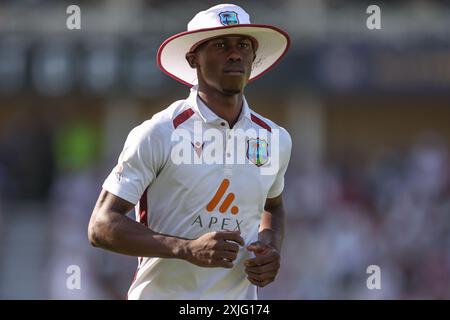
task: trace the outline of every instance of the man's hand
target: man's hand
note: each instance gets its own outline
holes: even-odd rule
[[[280,267],[280,255],[276,249],[259,241],[257,241],[247,246],[247,250],[254,252],[255,258],[248,259],[244,262],[245,266],[245,271],[247,274],[247,278],[251,283],[260,287],[264,287],[275,280],[277,274]]]
[[[216,267],[233,268],[233,262],[236,258],[239,250],[239,245],[243,246],[245,242],[238,231],[222,231],[218,232],[210,232],[196,239],[189,241],[187,248],[187,256],[186,260],[201,267]]]

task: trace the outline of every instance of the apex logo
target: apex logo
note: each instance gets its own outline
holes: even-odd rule
[[[208,203],[206,208],[208,212],[212,212],[216,207],[224,195],[229,186],[230,182],[228,179],[224,179],[220,185],[216,193],[210,202]],[[219,206],[219,211],[224,214],[226,213],[232,202],[235,198],[235,196],[233,193],[229,193],[225,198],[220,207]],[[233,206],[230,211],[233,215],[237,215],[239,211],[238,207],[237,206]]]
[[[197,215],[191,224],[191,226],[196,226],[202,228],[215,229],[219,228],[222,230],[228,230],[241,231],[241,224],[243,223],[243,219],[239,220],[240,219],[232,218],[211,216]],[[217,207],[224,196],[231,182],[227,179],[224,179],[221,183],[215,194],[206,207],[207,212],[212,213]],[[239,212],[239,207],[232,205],[233,200],[235,199],[235,195],[232,193],[228,193],[223,201],[219,207],[219,212],[225,215],[230,208],[231,215],[236,216]]]

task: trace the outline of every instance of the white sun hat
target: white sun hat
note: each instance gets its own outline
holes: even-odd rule
[[[268,25],[251,24],[249,15],[239,6],[231,4],[220,4],[198,13],[194,17],[187,25],[187,31],[174,35],[163,42],[158,50],[157,59],[158,64],[161,70],[176,80],[189,86],[194,86],[197,82],[197,76],[196,69],[191,68],[185,57],[186,53],[190,52],[200,43],[212,38],[224,35],[244,35],[249,36],[257,41],[257,46],[256,57],[253,63],[249,81],[256,79],[271,68],[283,57],[290,45],[290,39],[287,33],[276,27]]]

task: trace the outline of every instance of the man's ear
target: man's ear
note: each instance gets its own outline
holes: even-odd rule
[[[197,57],[195,53],[193,52],[189,52],[187,53],[186,53],[185,57],[192,69],[193,68],[197,68],[198,64],[197,63]]]

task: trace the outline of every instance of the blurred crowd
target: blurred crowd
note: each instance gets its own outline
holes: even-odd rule
[[[284,256],[285,269],[278,283],[271,289],[264,290],[268,298],[321,299],[450,299],[450,261],[450,162],[447,142],[434,133],[422,133],[407,150],[388,149],[381,151],[377,156],[364,161],[353,152],[325,165],[302,170],[295,167],[295,159],[289,170],[285,192],[287,210],[289,214]],[[369,290],[365,282],[371,274],[366,272],[369,265],[379,266],[381,271],[381,290]]]

